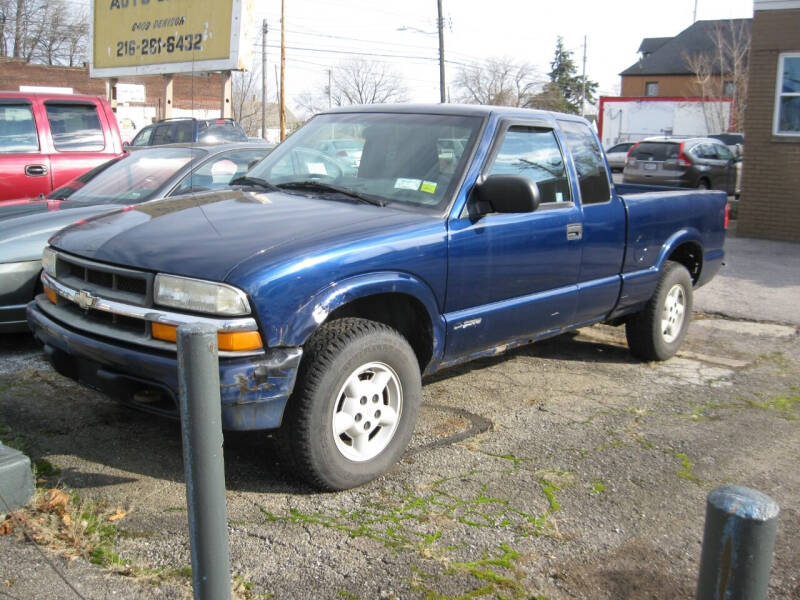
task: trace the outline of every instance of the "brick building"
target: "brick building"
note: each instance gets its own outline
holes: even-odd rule
[[[740,19],[731,21],[698,21],[674,37],[656,38],[644,38],[639,48],[640,60],[621,73],[621,97],[692,97],[701,95],[696,76],[687,62],[687,56],[706,54],[715,55],[715,50],[713,38],[716,29],[720,27],[727,28],[750,27],[751,19]],[[732,87],[727,94],[723,92],[723,96],[732,96]],[[725,89],[725,84],[730,82],[724,82],[720,89]]]
[[[0,58],[0,90],[17,91],[22,86],[46,86],[72,89],[74,93],[106,96],[106,79],[90,79],[88,66],[82,67],[67,67],[30,64],[20,59]],[[220,111],[222,88],[222,79],[218,73],[192,76],[186,75],[174,75],[173,92],[174,110]],[[119,78],[120,83],[144,85],[146,96],[144,102],[135,104],[153,109],[153,116],[159,115],[167,79],[160,75]]]
[[[746,137],[741,199],[739,210],[738,234],[746,236],[800,242],[800,0],[755,0],[750,66],[750,78],[744,130]]]

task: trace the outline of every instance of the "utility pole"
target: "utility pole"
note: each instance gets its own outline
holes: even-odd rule
[[[693,18],[693,22],[694,24],[697,20],[697,14],[698,0],[695,0],[694,7]]]
[[[285,0],[281,0],[281,51],[280,94],[280,140],[283,141],[286,137],[286,125],[285,102],[285,15]]]
[[[263,18],[262,25],[262,54],[261,77],[262,81],[261,100],[261,137],[266,140],[267,138],[267,51],[267,39],[268,27],[267,20]]]
[[[332,69],[328,69],[328,101],[329,109],[332,108]]]
[[[585,109],[586,87],[586,71],[587,49],[587,37],[585,34],[584,39],[583,56],[582,79],[581,111],[581,116],[585,118]]]
[[[444,54],[444,24],[442,10],[442,0],[437,0],[438,16],[439,55],[440,87],[440,99],[441,103],[446,103],[445,63]]]

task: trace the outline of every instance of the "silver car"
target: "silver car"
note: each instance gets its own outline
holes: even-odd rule
[[[0,207],[0,333],[27,330],[25,305],[35,297],[39,283],[42,251],[50,237],[59,230],[78,221],[127,206],[186,193],[228,187],[231,181],[245,174],[250,166],[268,154],[271,148],[263,144],[232,143],[216,146],[174,145],[143,149],[107,167],[63,201],[37,200]]]
[[[606,150],[606,155],[609,166],[612,172],[621,171],[624,169],[628,152],[637,142],[622,142],[624,143],[619,143]]]

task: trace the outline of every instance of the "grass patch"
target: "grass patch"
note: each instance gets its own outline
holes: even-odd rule
[[[40,459],[35,461],[33,465],[35,477],[51,477],[60,474],[61,470],[46,459]]]
[[[677,473],[679,478],[688,480],[698,484],[702,482],[699,480],[693,472],[693,464],[690,458],[685,453],[674,451],[671,451],[672,456],[678,460],[681,467]]]
[[[599,479],[595,479],[591,481],[590,494],[595,495],[602,494],[605,490],[605,485]]]
[[[112,549],[117,536],[117,521],[125,517],[125,512],[119,509],[113,510],[104,503],[81,499],[78,495],[68,493],[62,489],[54,488],[45,491],[37,488],[33,498],[26,507],[13,513],[10,519],[5,522],[9,533],[25,534],[36,543],[46,547],[67,558],[83,557],[93,563],[104,566],[121,566],[125,563]]]
[[[800,388],[793,386],[790,390],[789,394],[776,396],[767,400],[759,401],[750,399],[746,400],[751,407],[758,408],[765,410],[771,410],[777,412],[779,417],[789,420],[798,420],[799,416],[797,413],[800,408]]]

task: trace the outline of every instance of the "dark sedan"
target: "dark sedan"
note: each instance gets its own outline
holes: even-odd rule
[[[123,207],[186,193],[225,188],[235,178],[244,174],[252,164],[268,154],[271,149],[264,145],[239,143],[214,146],[173,145],[141,150],[110,165],[62,201],[36,200],[0,207],[0,332],[26,331],[25,306],[35,295],[41,270],[41,255],[49,237],[62,228],[75,222]]]

